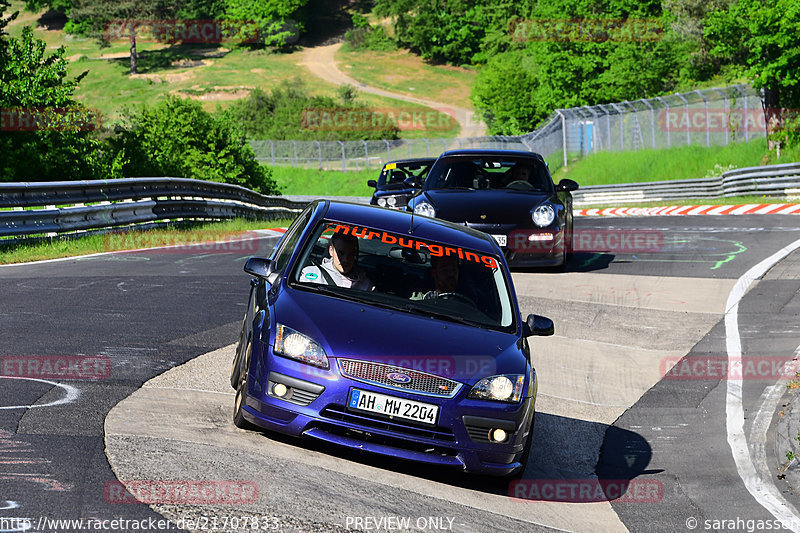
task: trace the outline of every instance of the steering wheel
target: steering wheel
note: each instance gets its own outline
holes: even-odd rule
[[[463,303],[469,304],[471,306],[475,307],[475,303],[468,297],[460,293],[454,292],[445,292],[438,294],[438,298],[443,299],[450,299],[459,301]]]
[[[518,190],[535,190],[534,186],[529,182],[525,180],[516,180],[506,184],[506,188]]]

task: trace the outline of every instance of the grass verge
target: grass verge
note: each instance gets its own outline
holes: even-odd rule
[[[272,167],[273,177],[278,185],[282,195],[311,195],[334,196],[371,196],[375,189],[367,186],[367,181],[371,179],[378,179],[381,169],[377,168],[355,171],[340,171],[313,169],[279,166]]]
[[[779,161],[774,151],[768,151],[765,139],[759,139],[744,143],[736,143],[725,146],[686,146],[655,150],[650,149],[646,150],[617,152],[601,152],[573,161],[566,167],[559,168],[553,172],[553,177],[556,182],[563,178],[569,178],[576,181],[582,186],[703,178],[720,176],[722,172],[736,168],[800,161],[800,147],[782,151]]]
[[[239,219],[215,223],[190,223],[180,226],[146,230],[130,230],[111,233],[90,235],[72,238],[54,238],[50,240],[34,242],[21,242],[0,246],[0,264],[9,264],[92,254],[96,253],[165,246],[185,245],[218,241],[234,241],[250,230],[286,227],[292,220],[255,221]]]

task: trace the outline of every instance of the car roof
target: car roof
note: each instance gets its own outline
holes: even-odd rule
[[[501,157],[505,156],[520,157],[524,157],[544,161],[543,157],[538,153],[519,150],[485,149],[458,149],[443,152],[438,158],[449,157],[457,157],[461,156],[466,157],[484,156]]]
[[[384,167],[389,164],[395,164],[416,163],[420,163],[429,162],[431,163],[436,161],[437,157],[427,157],[425,158],[412,158],[400,159],[388,161]]]
[[[419,215],[413,215],[413,232],[409,233],[413,213],[360,204],[328,200],[317,200],[328,205],[322,216],[327,219],[343,222],[353,225],[364,226],[399,234],[408,234],[422,240],[440,242],[494,255],[498,255],[496,246],[490,236],[482,232],[443,220],[430,218]]]

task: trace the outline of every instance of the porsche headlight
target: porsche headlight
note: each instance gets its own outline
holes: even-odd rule
[[[472,388],[468,394],[468,398],[510,402],[518,402],[522,396],[524,381],[524,375],[498,375],[481,379]]]
[[[546,227],[550,225],[555,218],[555,211],[552,206],[548,204],[544,204],[537,207],[532,214],[532,219],[535,225],[539,227]]]
[[[414,213],[416,214],[433,218],[436,214],[435,208],[428,202],[423,201],[419,203],[414,207]]]
[[[377,200],[377,204],[382,207],[385,207],[387,203],[386,199],[382,197]]]
[[[324,350],[319,344],[310,338],[288,327],[278,324],[276,331],[276,335],[274,349],[275,354],[296,360],[314,366],[325,369],[329,368],[328,360]]]
[[[396,206],[397,201],[396,197],[392,196],[391,196],[387,198],[386,202],[388,205],[388,206],[392,207]]]

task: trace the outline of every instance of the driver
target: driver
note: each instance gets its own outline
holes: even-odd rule
[[[431,264],[430,273],[434,283],[434,289],[426,292],[420,291],[412,293],[410,300],[423,300],[436,299],[441,294],[456,292],[459,281],[459,261],[457,257],[448,255],[440,257],[431,257]]]
[[[330,237],[329,250],[329,258],[323,258],[321,266],[313,265],[306,266],[301,272],[300,281],[322,284],[334,285],[342,287],[368,291],[374,290],[374,286],[363,269],[356,265],[359,251],[358,238],[340,233],[335,233]]]

